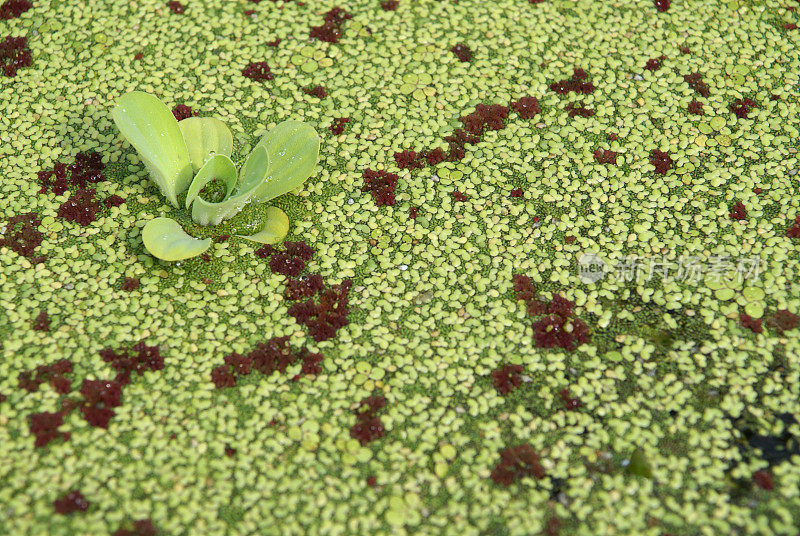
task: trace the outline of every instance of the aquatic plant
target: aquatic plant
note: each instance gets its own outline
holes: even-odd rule
[[[165,104],[152,95],[137,90],[121,96],[111,115],[122,135],[136,150],[148,170],[150,177],[172,206],[180,208],[178,195],[187,192],[182,205],[187,210],[191,209],[191,216],[195,223],[206,226],[217,225],[237,214],[249,203],[265,203],[298,187],[313,173],[318,158],[320,139],[313,127],[300,121],[284,121],[267,132],[254,147],[239,170],[230,157],[233,149],[233,135],[223,122],[213,117],[189,117],[179,122]],[[196,239],[187,234],[175,220],[164,216],[148,221],[142,232],[144,245],[151,254],[162,260],[176,261],[200,255],[210,247],[212,239]],[[270,207],[263,227],[255,234],[241,237],[260,243],[271,244],[282,240],[288,232],[289,220],[285,213],[276,207]],[[216,180],[224,184],[224,193],[219,200],[207,200],[201,194],[204,188]]]

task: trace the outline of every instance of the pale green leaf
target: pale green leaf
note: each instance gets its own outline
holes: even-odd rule
[[[296,121],[284,121],[276,126],[264,135],[257,145],[265,147],[269,155],[270,163],[270,170],[264,182],[256,191],[251,201],[264,202],[284,194],[300,186],[312,173],[317,162],[319,151],[320,139],[314,128],[305,123]]]
[[[250,236],[236,235],[242,238],[264,244],[275,244],[282,241],[288,233],[290,223],[287,215],[280,209],[276,207],[269,207],[267,210],[267,220],[258,232]]]
[[[221,120],[211,117],[189,117],[178,123],[186,144],[194,171],[197,172],[215,154],[231,156],[233,147],[233,137],[227,126]]]
[[[229,197],[236,183],[237,177],[237,170],[235,165],[228,156],[221,154],[216,154],[211,157],[203,166],[194,178],[188,190],[185,202],[186,208],[189,208],[202,189],[207,184],[216,178],[225,182],[227,187],[226,198]]]
[[[256,187],[262,185],[265,181],[270,170],[270,158],[265,146],[257,145],[251,152],[241,170],[240,175],[239,185],[237,189],[237,195],[240,195],[253,192]]]
[[[165,261],[176,261],[190,258],[204,253],[211,246],[211,239],[197,239],[190,236],[183,230],[177,222],[169,218],[160,217],[149,221],[145,226],[142,232],[142,237],[145,247],[154,256]]]
[[[174,207],[178,207],[177,195],[185,190],[192,179],[193,171],[187,147],[177,121],[170,110],[156,97],[143,92],[134,91],[121,96],[111,115],[122,135],[136,150],[150,173],[150,177],[157,185],[162,193]]]

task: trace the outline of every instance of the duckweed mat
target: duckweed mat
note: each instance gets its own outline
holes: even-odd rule
[[[798,185],[798,5],[795,1],[589,0],[88,1],[4,0],[0,19],[0,533],[10,535],[344,535],[349,534],[506,535],[796,535],[800,529],[800,262],[800,189]],[[264,132],[286,118],[309,122],[323,137],[318,169],[301,188],[275,201],[292,220],[288,243],[266,248],[235,236],[264,214],[253,208],[216,228],[201,227],[167,204],[109,118],[118,97],[133,89],[155,94],[181,119],[194,114],[222,118],[234,133],[234,160],[240,161]],[[207,255],[175,264],[156,260],[142,247],[141,228],[156,216],[175,217],[191,235],[214,238]]]

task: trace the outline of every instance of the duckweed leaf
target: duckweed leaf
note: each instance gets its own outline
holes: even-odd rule
[[[284,121],[276,126],[264,135],[257,145],[265,147],[269,155],[271,166],[269,174],[264,182],[255,193],[252,200],[258,202],[268,201],[286,193],[298,187],[311,175],[317,162],[319,151],[320,139],[314,128],[305,123],[297,121]]]
[[[228,156],[221,154],[215,154],[204,164],[193,180],[189,188],[185,202],[186,208],[189,208],[202,189],[210,182],[216,178],[224,181],[227,187],[226,198],[229,197],[236,183],[237,177],[237,170],[235,165]]]
[[[165,261],[177,261],[193,257],[203,253],[211,246],[211,239],[196,239],[187,234],[176,221],[169,218],[161,217],[149,221],[145,226],[142,232],[142,237],[145,247],[154,256]]]
[[[186,144],[194,171],[199,171],[208,160],[215,154],[221,154],[229,157],[232,153],[233,145],[233,137],[227,126],[221,120],[211,117],[189,117],[178,123]]]
[[[161,192],[173,206],[178,207],[177,195],[186,189],[192,179],[193,171],[188,150],[178,123],[170,110],[156,97],[143,92],[133,91],[121,96],[111,116],[124,138],[135,148],[149,172],[151,178],[158,186]]]
[[[258,232],[250,236],[236,235],[242,238],[264,244],[275,244],[282,241],[288,233],[289,229],[289,220],[287,215],[280,209],[276,207],[269,207],[267,210],[267,220]]]

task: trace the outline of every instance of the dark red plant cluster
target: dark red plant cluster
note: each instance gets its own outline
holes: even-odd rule
[[[64,424],[64,418],[75,409],[79,409],[90,426],[105,428],[115,413],[112,408],[120,406],[123,387],[128,384],[132,373],[142,374],[147,370],[162,370],[163,360],[157,347],[145,345],[142,341],[130,348],[123,348],[118,350],[106,349],[100,352],[101,357],[118,372],[114,380],[94,380],[84,379],[80,391],[81,399],[66,398],[62,401],[60,411],[55,413],[44,412],[32,414],[30,418],[30,431],[35,437],[34,447],[43,447],[57,438],[68,439],[69,433],[59,432],[59,428]],[[61,360],[47,369],[37,368],[35,374],[20,375],[20,386],[28,390],[35,390],[44,381],[50,381],[60,394],[69,394],[72,382],[63,376],[72,372],[72,366],[67,360]]]
[[[35,249],[41,244],[44,234],[37,229],[41,222],[37,215],[33,212],[11,216],[6,224],[6,230],[4,234],[0,234],[0,247],[7,247],[18,254],[29,259],[33,265],[44,261],[44,256],[34,257]]]
[[[453,197],[455,201],[459,202],[463,202],[467,200],[468,199],[467,195],[457,190],[452,192]]]
[[[510,193],[510,197],[514,198],[518,198],[523,196],[523,192],[524,193],[522,188],[515,188],[517,189],[512,189]]]
[[[662,55],[657,58],[653,58],[648,60],[645,65],[645,70],[655,71],[659,69],[663,60],[666,59],[666,56]]]
[[[786,236],[790,238],[796,238],[800,237],[800,213],[795,218],[794,222],[789,227],[786,232]],[[0,240],[0,246],[2,243]]]
[[[671,4],[670,0],[654,0],[654,4],[658,12],[665,12],[669,9]]]
[[[167,6],[173,13],[177,14],[181,14],[185,12],[185,6],[180,3],[179,1],[174,0],[172,1],[167,2]]]
[[[522,119],[531,119],[541,112],[538,100],[534,97],[528,97],[521,97],[518,101],[512,102],[508,105],[511,109],[517,112]]]
[[[692,100],[689,104],[687,108],[688,112],[695,115],[704,115],[703,104],[696,100]]]
[[[758,470],[753,473],[752,479],[754,483],[760,488],[767,491],[770,491],[774,489],[774,481],[772,475],[768,472],[764,470]]]
[[[288,367],[299,361],[301,362],[301,373],[312,375],[321,373],[322,354],[314,353],[304,348],[295,351],[288,343],[289,336],[283,337],[274,337],[265,343],[258,343],[255,348],[245,355],[234,353],[224,357],[225,364],[217,367],[212,371],[211,376],[212,381],[218,389],[235,386],[238,377],[248,375],[254,370],[266,376],[270,375],[276,372],[285,373]]]
[[[381,409],[385,407],[386,403],[386,399],[382,396],[371,396],[361,401],[359,405],[354,412],[356,416],[357,421],[355,425],[351,427],[350,432],[351,437],[358,440],[362,446],[366,445],[371,442],[384,436],[384,428],[377,413]]]
[[[306,88],[303,90],[307,95],[313,96],[317,98],[322,99],[327,98],[328,94],[325,88],[320,85]]]
[[[739,321],[741,326],[751,330],[752,332],[757,333],[763,333],[762,321],[761,319],[757,319],[750,316],[745,313],[741,313]]]
[[[171,110],[176,120],[179,121],[186,119],[193,116],[197,116],[198,114],[194,112],[188,105],[178,104]]]
[[[118,528],[111,536],[157,536],[158,532],[151,520],[147,519],[135,521],[130,529],[124,528]]]
[[[288,312],[298,323],[306,325],[309,329],[309,333],[316,342],[321,342],[333,338],[338,330],[348,324],[347,315],[349,311],[348,304],[348,295],[353,282],[349,279],[345,279],[342,283],[325,288],[317,292],[318,304],[311,298],[305,301],[296,303],[289,307]]]
[[[583,68],[574,69],[572,77],[570,78],[555,82],[550,85],[550,89],[555,92],[561,94],[566,94],[573,92],[580,94],[590,94],[595,90],[595,86],[591,82],[587,82],[588,74]]]
[[[320,26],[311,27],[310,38],[317,39],[325,42],[334,43],[338,43],[342,35],[341,25],[353,16],[341,8],[335,7],[326,13],[324,17],[324,23]]]
[[[337,136],[343,134],[345,127],[345,125],[352,120],[349,118],[338,118],[333,121],[329,129],[332,133]]]
[[[258,82],[271,80],[275,78],[265,60],[260,62],[255,62],[251,63],[242,70],[242,74],[246,77]]]
[[[9,20],[20,16],[32,7],[32,3],[27,0],[5,0],[0,7],[0,19]]]
[[[474,112],[460,118],[466,131],[475,136],[481,136],[485,131],[496,130],[500,130],[505,127],[504,120],[508,118],[509,108],[501,105],[491,105],[477,104]]]
[[[650,164],[654,166],[656,174],[666,174],[672,166],[672,160],[670,156],[665,152],[658,150],[652,150],[650,157]]]
[[[395,194],[396,184],[399,178],[397,174],[390,173],[384,170],[374,171],[368,169],[364,171],[364,184],[361,191],[370,192],[375,202],[379,206],[390,206],[395,204]]]
[[[738,201],[730,207],[730,211],[729,216],[732,220],[741,221],[747,219],[747,213],[746,208],[741,201]]]
[[[800,325],[800,316],[785,310],[778,310],[767,319],[768,326],[778,331],[781,335],[785,332],[795,329]]]
[[[471,61],[472,57],[472,52],[468,46],[462,43],[458,43],[451,48],[451,52],[453,52],[458,59],[462,62],[467,62]]]
[[[501,395],[505,396],[511,392],[520,385],[522,380],[520,375],[524,368],[520,365],[507,364],[493,371],[491,374],[493,381],[493,385]]]
[[[742,99],[735,99],[734,102],[729,105],[729,108],[737,117],[742,119],[747,118],[749,113],[753,108],[758,107],[757,103],[751,99],[747,98]]]
[[[558,391],[558,395],[562,403],[567,410],[575,410],[580,408],[582,404],[579,398],[571,396],[569,389],[565,388]]]
[[[590,338],[589,330],[585,323],[576,317],[573,310],[574,302],[555,294],[548,305],[537,297],[537,293],[529,277],[515,273],[513,277],[513,288],[517,298],[526,302],[526,311],[528,315],[539,318],[533,322],[534,340],[537,347],[542,348],[562,348],[566,350],[572,350],[581,344],[589,342]]]
[[[126,276],[123,281],[121,285],[121,290],[130,292],[138,289],[140,285],[140,279],[133,277],[128,277]]]
[[[37,315],[34,321],[33,325],[33,329],[36,331],[48,332],[50,328],[50,322],[48,314],[44,310]]]
[[[0,67],[6,77],[14,77],[19,69],[23,67],[27,67],[32,65],[32,55],[27,46],[27,37],[14,37],[8,36],[2,41],[0,41]]]
[[[569,103],[564,109],[568,112],[568,116],[571,118],[578,116],[586,118],[593,117],[595,114],[595,110],[593,110],[581,105],[576,107],[573,103]]]
[[[381,2],[381,7],[386,11],[396,11],[399,6],[399,1],[397,0],[388,0]]]
[[[74,372],[71,362],[66,359],[62,359],[50,365],[43,365],[37,366],[34,370],[21,372],[18,376],[18,387],[29,392],[36,392],[43,383],[50,383],[54,390],[61,394],[65,394],[69,392],[71,388],[71,380],[65,376]]]
[[[57,514],[68,515],[78,511],[82,512],[87,510],[90,504],[85,498],[79,490],[72,490],[54,501],[54,508]]]
[[[690,74],[684,75],[684,79],[695,92],[704,97],[709,97],[710,93],[708,85],[704,82],[700,73],[694,73]]]
[[[99,153],[93,151],[89,152],[76,154],[74,163],[68,165],[61,162],[56,162],[52,170],[43,170],[38,172],[37,177],[41,185],[39,193],[51,192],[55,195],[61,195],[73,187],[80,189],[85,188],[90,184],[100,183],[105,180],[103,173],[104,166]]]
[[[491,477],[496,483],[507,487],[523,477],[530,476],[540,479],[545,478],[545,471],[543,466],[541,465],[539,456],[531,446],[527,444],[504,448],[500,453],[500,460],[491,473]]]
[[[100,202],[95,196],[95,189],[79,189],[70,196],[65,202],[60,205],[57,213],[59,217],[79,224],[83,226],[87,226],[96,220],[97,214],[101,209]]]
[[[278,273],[290,277],[295,277],[299,275],[305,267],[305,263],[313,256],[314,250],[304,242],[300,241],[296,242],[285,241],[284,246],[284,251],[279,251],[269,245],[259,249],[256,254],[264,258],[271,256],[269,266],[273,273]]]
[[[593,152],[596,161],[601,164],[609,164],[616,165],[616,159],[618,154],[615,151],[603,149],[599,149]]]

